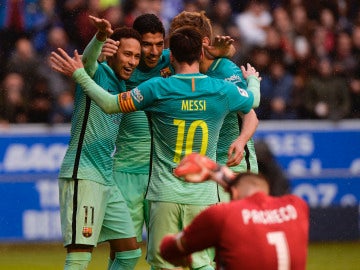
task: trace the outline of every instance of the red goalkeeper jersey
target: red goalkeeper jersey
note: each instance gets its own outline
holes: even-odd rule
[[[306,265],[309,225],[309,210],[305,201],[295,195],[287,195],[280,197],[272,197],[260,192],[244,199],[216,205],[208,208],[195,218],[191,225],[186,228],[183,235],[186,245],[186,251],[192,252],[213,246],[216,250],[216,257],[217,269],[256,269],[279,270],[304,270]]]

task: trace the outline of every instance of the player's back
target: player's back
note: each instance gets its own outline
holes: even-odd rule
[[[188,203],[201,200],[201,204],[215,203],[217,199],[212,195],[217,193],[208,192],[200,186],[216,186],[212,184],[205,183],[191,188],[203,190],[197,194],[189,189],[189,185],[173,176],[172,171],[184,156],[192,152],[198,152],[215,159],[218,136],[224,117],[231,111],[242,111],[246,113],[251,109],[252,97],[232,84],[223,80],[211,78],[199,73],[194,74],[178,74],[165,79],[161,78],[153,79],[139,86],[133,93],[139,103],[134,105],[139,109],[143,109],[149,113],[152,127],[154,143],[153,148],[153,160],[150,185],[147,199],[152,199],[168,201],[176,200],[177,203]],[[173,179],[174,183],[170,183],[169,179]],[[161,194],[159,194],[159,187],[161,187]],[[199,196],[204,193],[204,197]]]
[[[123,114],[116,143],[117,152],[114,155],[114,170],[132,173],[140,173],[147,174],[149,171],[150,147],[151,141],[148,122],[148,119],[143,111],[137,111],[125,114]],[[150,68],[145,65],[139,65],[134,71],[130,78],[126,82],[127,91],[136,87],[141,83],[155,77],[169,77],[173,72],[170,63],[170,50],[163,50],[163,53],[156,67]]]
[[[306,266],[309,224],[309,212],[305,201],[294,195],[287,195],[280,197],[271,197],[262,193],[257,193],[240,201],[233,201],[227,205],[223,205],[221,211],[227,213],[223,217],[223,230],[221,234],[221,241],[217,248],[220,266],[223,262],[225,269],[259,269],[276,270],[281,269],[304,270]]]

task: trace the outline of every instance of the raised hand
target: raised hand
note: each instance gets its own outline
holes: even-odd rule
[[[203,44],[204,49],[214,58],[223,57],[231,58],[235,53],[235,48],[233,45],[234,39],[229,36],[216,36],[212,45],[208,45],[204,43]]]
[[[259,74],[259,72],[257,72],[255,68],[248,63],[247,64],[246,69],[245,66],[242,66],[240,67],[244,77],[246,80],[249,76],[253,75],[256,76],[260,81],[261,79],[261,78]]]
[[[84,67],[79,54],[78,53],[76,49],[74,52],[74,58],[71,58],[63,49],[59,48],[56,50],[59,52],[52,51],[50,57],[51,67],[52,69],[69,77],[71,77],[76,70]]]
[[[109,37],[113,32],[113,30],[111,24],[108,20],[89,15],[89,18],[90,20],[94,25],[97,29],[98,31],[97,35],[97,39],[101,41],[105,41],[107,37]]]

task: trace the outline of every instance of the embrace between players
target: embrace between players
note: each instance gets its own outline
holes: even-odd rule
[[[165,30],[151,29],[151,25],[161,25],[155,15],[149,14],[141,15],[133,24],[139,35],[126,28],[112,30],[107,20],[90,17],[99,30],[96,36],[85,50],[81,59],[76,50],[73,59],[62,49],[52,53],[51,59],[54,70],[73,77],[78,84],[70,145],[59,176],[61,218],[64,244],[68,252],[64,269],[85,269],[90,261],[92,248],[100,242],[106,241],[110,243],[109,269],[134,269],[140,253],[137,243],[141,241],[142,227],[145,221],[148,234],[147,260],[153,269],[174,269],[179,265],[188,265],[195,269],[305,269],[308,226],[307,208],[304,202],[292,195],[282,198],[273,198],[267,195],[266,180],[257,173],[256,157],[251,138],[256,129],[258,121],[253,109],[259,105],[260,95],[260,80],[258,72],[250,65],[239,68],[227,58],[231,45],[230,38],[218,38],[213,46],[210,22],[203,13],[183,12],[173,19],[169,40],[170,51],[164,49]],[[248,210],[247,224],[242,224],[242,216],[226,215],[235,203],[215,205],[220,201],[228,201],[227,190],[235,200],[250,196],[238,207]],[[234,176],[224,172],[222,166],[206,167],[209,162],[201,163],[205,156],[231,168],[235,172],[251,171],[231,185]],[[188,101],[200,101],[206,104],[206,109],[198,110],[194,107],[181,106]],[[107,58],[105,62],[97,62],[103,43],[111,35],[112,40],[102,49]],[[88,220],[88,212],[81,212],[88,207],[93,208],[91,225],[83,223]],[[228,184],[221,190],[214,181],[203,181],[209,178]],[[91,227],[92,235],[81,234],[82,229]],[[120,126],[114,122],[114,114],[119,112]],[[114,159],[109,157],[115,143],[117,147]],[[191,165],[201,166],[201,170],[192,171]],[[253,186],[245,183],[255,183],[255,191],[247,192]],[[217,221],[212,220],[221,213],[225,215]],[[137,167],[137,161],[145,166],[140,171]],[[202,26],[195,25],[198,20],[204,20]],[[235,82],[226,82],[226,78],[235,78]],[[180,173],[184,165],[190,170]],[[111,132],[107,131],[108,125],[112,126]],[[191,183],[196,177],[199,183]],[[143,135],[137,137],[136,131]]]

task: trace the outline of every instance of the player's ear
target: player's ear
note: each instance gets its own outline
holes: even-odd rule
[[[205,59],[205,52],[204,48],[201,49],[200,62]]]
[[[174,62],[174,58],[170,50],[170,63],[173,63]]]
[[[202,44],[205,45],[210,46],[211,44],[211,42],[209,38],[208,37],[204,37],[202,40]]]

